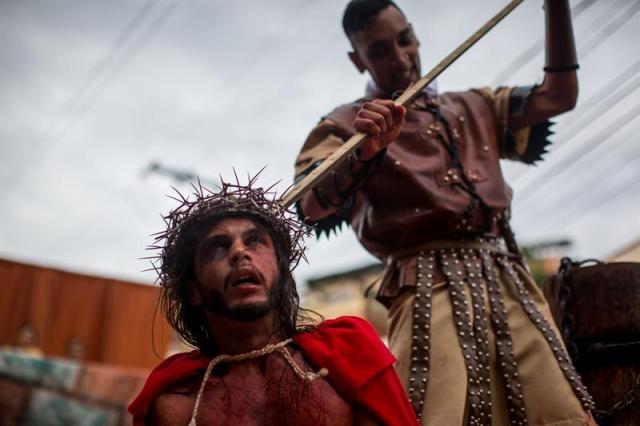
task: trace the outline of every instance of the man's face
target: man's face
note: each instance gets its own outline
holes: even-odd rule
[[[370,24],[366,28],[351,35],[351,41],[355,51],[349,53],[350,58],[360,72],[368,71],[380,89],[389,94],[406,89],[409,85],[420,78],[420,60],[418,50],[419,44],[410,25],[402,13],[393,6],[389,6],[377,14]]]
[[[213,314],[241,321],[249,321],[263,317],[272,311],[274,303],[274,286],[279,274],[277,257],[272,238],[266,230],[250,219],[242,218],[230,218],[221,220],[212,226],[197,247],[194,261],[197,281],[191,289],[191,305],[204,305],[205,310]]]

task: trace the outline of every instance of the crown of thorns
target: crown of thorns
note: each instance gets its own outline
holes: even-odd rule
[[[254,187],[258,175],[248,180],[248,185],[241,185],[237,177],[235,183],[221,181],[220,188],[217,192],[205,187],[198,181],[197,185],[193,185],[193,198],[184,195],[174,188],[177,196],[168,196],[181,204],[163,217],[167,229],[154,235],[154,244],[149,246],[148,250],[155,250],[158,254],[149,257],[158,276],[157,280],[163,285],[178,279],[173,268],[174,263],[180,256],[180,241],[186,229],[199,223],[236,216],[247,216],[256,220],[267,227],[275,243],[283,249],[291,271],[296,267],[301,259],[306,259],[305,254],[304,237],[310,234],[310,228],[296,219],[293,213],[281,206],[276,192],[272,190],[275,185],[268,188]]]

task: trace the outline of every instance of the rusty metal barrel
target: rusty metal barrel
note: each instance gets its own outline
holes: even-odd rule
[[[568,258],[563,258],[557,274],[543,284],[544,292],[573,362],[595,401],[597,409],[593,415],[600,425],[640,425],[640,263],[604,263],[596,261],[573,262]]]

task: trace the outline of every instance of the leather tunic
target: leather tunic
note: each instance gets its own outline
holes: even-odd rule
[[[532,144],[530,140],[531,128],[524,128],[512,133],[506,126],[514,105],[520,109],[531,90],[504,88],[493,91],[485,88],[463,92],[445,93],[434,98],[420,97],[408,108],[401,133],[361,181],[354,184],[349,192],[333,188],[342,200],[339,210],[316,223],[317,229],[327,231],[344,220],[349,222],[363,246],[383,261],[393,259],[393,265],[389,264],[378,297],[384,304],[397,295],[402,287],[415,285],[415,256],[396,257],[398,253],[433,240],[470,239],[479,236],[500,236],[498,223],[502,215],[508,215],[512,191],[503,178],[499,158],[523,159],[532,157],[531,151],[543,151],[547,133]],[[352,124],[361,105],[372,96],[339,107],[328,114],[310,134],[296,162],[296,175],[300,177],[311,170],[354,133]],[[332,192],[331,179],[327,178],[320,185],[322,190]]]

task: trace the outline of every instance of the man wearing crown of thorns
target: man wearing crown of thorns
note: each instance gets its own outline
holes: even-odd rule
[[[309,231],[278,204],[274,194],[253,186],[254,180],[247,185],[223,183],[220,193],[197,188],[193,202],[186,199],[166,217],[168,229],[157,236],[161,250],[157,267],[161,288],[161,305],[166,318],[184,340],[199,350],[175,355],[165,360],[150,374],[142,391],[129,407],[136,425],[314,425],[417,425],[417,419],[392,365],[395,360],[366,321],[353,317],[345,317],[314,324],[306,311],[299,308],[297,291],[291,271],[303,255],[302,237]]]

